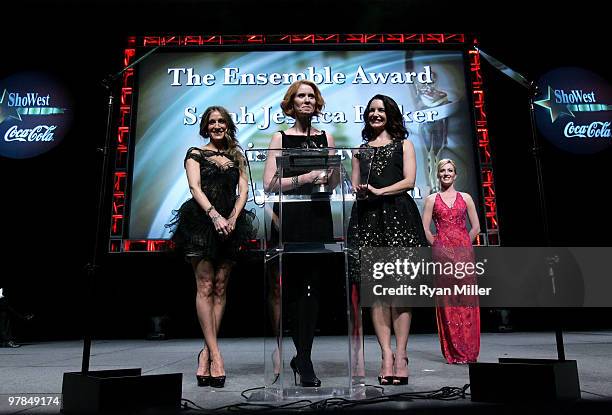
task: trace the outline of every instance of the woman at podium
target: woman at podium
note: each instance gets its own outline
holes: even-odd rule
[[[363,248],[372,247],[411,247],[428,246],[418,209],[413,199],[407,192],[415,186],[416,174],[416,159],[414,147],[411,141],[407,139],[408,132],[397,104],[392,98],[379,94],[370,99],[364,111],[363,117],[365,125],[362,131],[363,148],[374,148],[374,155],[369,161],[359,157],[352,157],[352,181],[357,193],[357,213],[352,215],[352,237],[358,240],[352,242],[363,254]],[[389,302],[378,300],[371,306],[371,316],[376,336],[381,349],[382,360],[378,380],[381,385],[402,385],[408,382],[409,372],[408,368],[407,345],[412,314],[410,308],[397,306]],[[367,182],[362,177],[361,171],[366,160],[369,164],[370,173]],[[391,339],[395,332],[396,348],[394,354]]]
[[[312,195],[315,186],[327,183],[330,178],[329,172],[322,170],[311,170],[296,168],[284,168],[282,177],[277,177],[277,157],[287,153],[286,149],[319,149],[322,155],[332,153],[324,149],[335,147],[333,135],[311,127],[312,117],[318,115],[324,106],[324,100],[316,84],[307,80],[301,80],[293,83],[287,90],[281,103],[281,108],[285,115],[295,119],[295,124],[285,131],[276,132],[272,137],[264,171],[264,187],[266,192],[277,192],[282,189],[283,197]],[[307,387],[318,387],[322,383],[316,376],[311,356],[319,309],[320,277],[326,273],[326,255],[319,253],[302,253],[298,254],[286,254],[283,258],[283,301],[288,305],[284,314],[289,317],[289,325],[296,352],[290,363],[295,379],[295,384]],[[329,199],[324,197],[320,199],[314,198],[306,202],[283,203],[282,212],[282,238],[287,253],[290,245],[303,249],[319,246],[328,241],[333,241],[333,223]],[[279,229],[273,227],[271,239],[279,241]],[[274,207],[274,216],[279,216],[279,207],[277,203]],[[279,362],[275,362],[275,370],[279,370]],[[278,322],[272,323],[278,327]]]

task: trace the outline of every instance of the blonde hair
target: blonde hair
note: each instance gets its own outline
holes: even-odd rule
[[[317,116],[324,107],[325,106],[325,102],[317,85],[311,81],[307,80],[299,80],[290,85],[283,98],[281,102],[280,106],[284,114],[287,116],[294,118],[295,114],[293,101],[298,90],[300,86],[304,84],[309,86],[313,89],[315,96],[315,109],[313,115]]]
[[[455,171],[456,174],[457,172],[457,167],[455,162],[451,159],[441,159],[437,164],[437,172],[439,172],[442,167],[446,164],[450,164],[454,167]]]

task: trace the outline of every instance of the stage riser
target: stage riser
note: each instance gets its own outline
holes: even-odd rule
[[[575,400],[580,398],[580,388],[576,360],[521,359],[509,358],[500,358],[498,363],[473,363],[469,365],[470,387],[472,401],[481,402],[549,401],[554,400]]]
[[[61,412],[65,414],[128,412],[148,408],[158,408],[179,409],[182,392],[182,373],[141,376],[141,368],[103,371],[90,371],[86,376],[79,372],[64,373],[62,391],[62,405]]]

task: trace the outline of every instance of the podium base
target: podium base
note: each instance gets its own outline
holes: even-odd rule
[[[536,359],[508,358],[500,358],[498,363],[469,363],[469,371],[471,400],[479,402],[540,401],[563,400],[575,400],[580,399],[580,388],[576,360]]]
[[[180,408],[180,404],[182,392],[182,373],[141,376],[141,368],[111,370],[91,371],[84,375],[80,372],[66,372],[63,376],[61,413],[68,414],[110,412],[114,413],[129,412],[133,413],[137,410],[154,408],[163,410]]]
[[[321,400],[329,398],[360,399],[365,399],[368,394],[368,388],[364,385],[362,386],[346,387],[336,386],[312,388],[308,387],[291,386],[280,388],[267,387],[253,392],[247,400],[250,402],[279,402],[283,401],[308,399],[315,400]]]

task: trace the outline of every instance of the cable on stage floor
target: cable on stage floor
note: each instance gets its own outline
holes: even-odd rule
[[[581,390],[583,389],[579,390],[583,393],[585,393],[589,394],[603,398],[610,399],[612,399],[612,396],[608,396],[585,390]]]
[[[427,391],[404,392],[392,394],[384,394],[384,388],[376,385],[365,385],[368,387],[373,387],[381,390],[382,395],[359,400],[336,397],[329,398],[318,401],[302,400],[294,401],[280,405],[265,403],[241,403],[224,406],[212,409],[208,409],[201,407],[193,402],[186,399],[182,399],[184,409],[195,410],[203,414],[215,414],[221,412],[232,412],[238,411],[260,413],[278,411],[296,411],[311,410],[315,411],[351,409],[376,404],[396,402],[410,402],[420,400],[440,400],[447,401],[465,399],[471,395],[467,391],[471,385],[466,384],[462,387],[456,387],[446,386],[437,390]],[[241,392],[241,397],[248,399],[247,393],[252,391],[265,389],[262,387],[248,389]],[[186,404],[192,404],[191,408]]]

